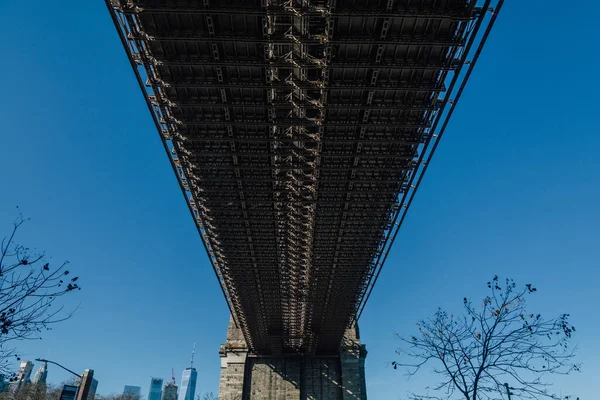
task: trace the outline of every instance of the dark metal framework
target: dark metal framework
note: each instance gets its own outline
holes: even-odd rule
[[[106,0],[110,11],[146,99],[235,320],[239,324],[252,351],[262,354],[301,353],[336,353],[346,327],[360,316],[407,210],[501,6],[502,0],[303,0]]]

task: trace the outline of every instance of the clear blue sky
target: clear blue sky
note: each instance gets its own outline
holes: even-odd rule
[[[2,78],[0,164],[1,176],[0,227],[7,232],[19,206],[33,220],[21,236],[23,243],[46,250],[56,263],[68,258],[81,278],[83,290],[70,300],[81,308],[74,318],[44,335],[44,340],[20,343],[25,358],[48,357],[76,370],[95,369],[100,393],[119,392],[125,384],[140,385],[146,395],[151,376],[169,377],[172,366],[179,381],[195,341],[199,391],[217,391],[219,371],[218,349],[224,338],[229,313],[113,25],[102,1],[59,1],[0,2],[1,74]],[[458,311],[464,295],[480,297],[485,293],[485,282],[495,273],[536,284],[540,291],[531,307],[547,313],[571,312],[584,372],[555,382],[564,393],[573,392],[586,399],[597,398],[596,378],[600,376],[598,308],[600,200],[600,132],[597,94],[600,89],[597,19],[600,3],[591,0],[572,6],[554,1],[508,1],[417,196],[361,322],[362,339],[368,345],[367,382],[370,399],[391,400],[431,383],[428,374],[409,380],[388,366],[398,345],[393,332],[412,333],[416,319],[429,315],[439,306]],[[67,376],[50,367],[49,379],[57,383]]]

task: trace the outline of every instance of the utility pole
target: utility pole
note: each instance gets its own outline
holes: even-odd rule
[[[508,398],[508,400],[511,400],[511,394],[510,389],[508,383],[505,383],[504,386],[505,386]]]

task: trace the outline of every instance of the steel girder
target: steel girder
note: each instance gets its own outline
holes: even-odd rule
[[[236,323],[241,327],[251,351],[262,354],[300,353],[324,354],[337,352],[345,328],[360,316],[397,232],[496,17],[503,0],[412,0],[265,0],[220,2],[175,0],[105,0],[142,89]]]

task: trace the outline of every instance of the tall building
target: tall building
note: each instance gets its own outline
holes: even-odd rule
[[[137,386],[135,386],[125,385],[122,397],[126,400],[139,400],[141,396],[141,387]]]
[[[34,377],[32,381],[32,383],[37,384],[46,384],[47,376],[48,372],[47,367],[47,363],[43,362],[42,366],[39,368]]]
[[[197,373],[196,369],[192,367],[188,367],[183,371],[181,385],[181,390],[179,394],[178,400],[194,400],[195,396],[196,385],[197,377]]]
[[[94,378],[93,378],[91,386],[90,385],[90,390],[88,394],[88,400],[94,400],[96,391],[97,391],[98,381]]]
[[[59,398],[61,400],[74,400],[77,398],[79,386],[77,385],[68,385],[66,384],[62,387]]]
[[[76,400],[91,400],[95,396],[95,392],[97,385],[97,380],[95,386],[94,383],[95,379],[94,378],[94,369],[85,369],[81,376],[81,380],[77,394]],[[92,397],[90,399],[90,393],[92,393]]]
[[[33,367],[33,362],[25,360],[22,361],[18,372],[11,385],[13,391],[15,392],[19,390],[26,384],[31,382],[30,378]]]
[[[148,400],[161,400],[162,390],[163,379],[161,378],[151,378],[151,383],[149,392],[148,396]]]
[[[35,396],[37,398],[42,398],[45,396],[47,388],[46,382],[48,373],[47,368],[47,363],[43,362],[41,366],[37,371],[32,381],[32,390],[31,397]]]
[[[89,391],[87,396],[87,400],[94,400],[98,385],[98,380],[94,378],[92,378],[92,380]],[[80,377],[76,379],[74,385],[79,388],[81,386],[82,382],[82,377]]]
[[[162,394],[161,400],[177,400],[178,388],[178,387],[173,380],[172,382],[169,382],[164,386]]]
[[[195,394],[197,378],[197,371],[193,366],[195,350],[195,343],[193,348],[190,366],[183,371],[181,385],[181,390],[179,394],[178,400],[195,400]]]

